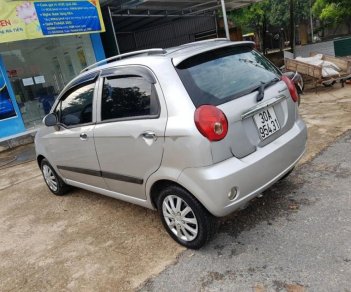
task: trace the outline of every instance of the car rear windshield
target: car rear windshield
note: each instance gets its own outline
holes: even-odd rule
[[[178,65],[176,69],[195,106],[198,107],[205,104],[219,105],[252,92],[262,85],[270,83],[280,77],[281,73],[273,64],[257,52],[251,48],[242,46],[236,47],[223,48],[203,53],[187,59]]]

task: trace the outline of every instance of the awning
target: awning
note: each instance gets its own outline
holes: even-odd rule
[[[113,7],[113,13],[117,15],[150,15],[168,16],[175,15],[195,15],[207,13],[213,13],[214,10],[221,9],[221,0],[189,0],[185,1],[167,0],[159,1],[161,0],[101,0],[101,4]],[[261,0],[224,0],[226,10],[228,11],[244,7],[253,3],[263,1]]]
[[[130,19],[135,18],[135,23],[139,23],[138,19],[146,17],[159,18],[190,17],[215,14],[217,10],[221,9],[224,20],[224,26],[227,38],[229,38],[229,33],[226,12],[244,7],[254,3],[262,1],[263,0],[211,0],[213,1],[205,0],[186,0],[188,1],[166,0],[161,1],[159,0],[100,0],[102,6],[109,6],[110,15],[111,19],[117,17],[121,18],[128,17],[129,21],[128,26],[130,23]]]

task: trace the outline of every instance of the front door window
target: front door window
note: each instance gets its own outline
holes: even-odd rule
[[[94,91],[95,83],[84,85],[77,88],[72,91],[62,98],[56,109],[56,114],[58,114],[58,118],[60,123],[67,127],[76,126],[83,124],[88,124],[92,122],[92,112]]]

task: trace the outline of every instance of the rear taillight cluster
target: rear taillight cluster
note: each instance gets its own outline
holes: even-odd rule
[[[227,134],[228,130],[228,122],[226,117],[224,113],[219,109],[215,106],[211,105],[203,105],[196,109],[194,118],[196,126],[201,134],[205,137],[210,141],[219,141],[225,138]]]
[[[299,96],[294,83],[293,82],[289,77],[283,75],[282,78],[282,82],[283,80],[286,84],[289,90],[291,97],[295,103],[296,102],[297,102],[299,98]]]

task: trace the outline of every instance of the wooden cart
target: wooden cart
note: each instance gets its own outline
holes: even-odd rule
[[[322,72],[322,67],[305,63],[294,59],[285,59],[285,71],[295,71],[299,73],[305,77],[312,79],[316,89],[318,84],[322,84],[325,86],[331,86],[337,82],[341,83],[343,88],[346,80],[351,79],[351,60],[335,57],[323,54],[322,60],[331,62],[338,66],[341,70],[340,75],[331,76],[323,77]],[[309,55],[312,56],[319,54],[315,52],[313,52]]]

